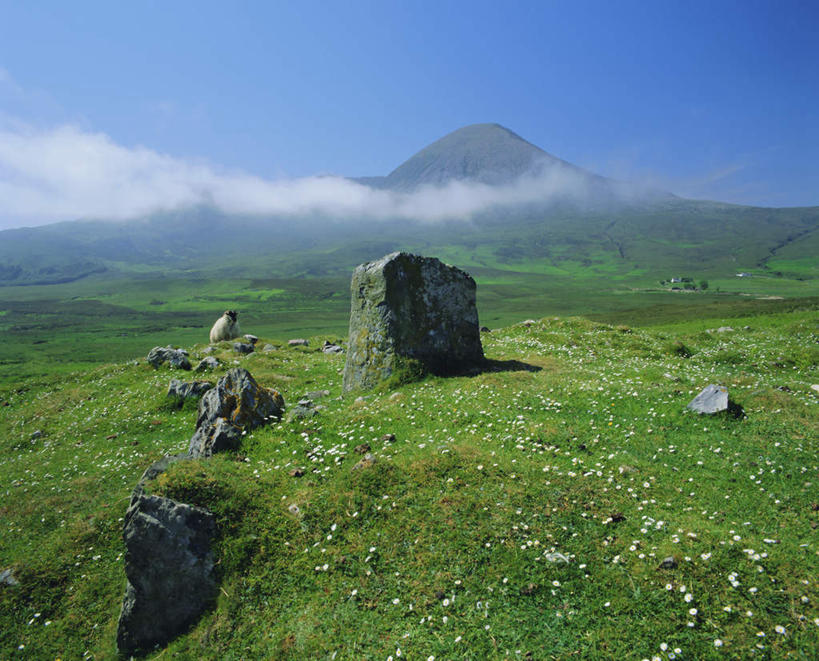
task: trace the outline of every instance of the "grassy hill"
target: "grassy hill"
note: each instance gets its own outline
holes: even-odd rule
[[[532,324],[516,324],[482,336],[495,369],[472,377],[432,378],[364,398],[341,397],[342,357],[296,347],[238,358],[225,348],[218,353],[228,367],[238,362],[293,404],[309,390],[329,389],[318,418],[266,427],[247,436],[239,453],[175,465],[154,487],[159,493],[211,508],[218,516],[221,589],[216,605],[189,632],[149,658],[413,659],[810,658],[819,646],[817,507],[819,394],[809,387],[819,382],[819,330],[814,307],[729,318],[719,310],[648,330],[552,316]],[[146,466],[164,454],[184,450],[194,429],[195,407],[173,408],[163,398],[173,371],[123,362],[0,385],[0,570],[11,568],[19,586],[0,586],[0,658],[113,658],[116,623],[124,585],[121,521],[131,489]],[[723,383],[747,416],[702,418],[684,408],[702,386]],[[350,472],[365,442],[378,459],[371,469]],[[315,347],[337,334],[310,338]],[[676,567],[659,567],[666,557],[673,557]],[[146,335],[139,356],[151,347]]]

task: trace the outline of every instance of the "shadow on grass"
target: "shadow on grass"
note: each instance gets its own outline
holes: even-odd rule
[[[542,367],[534,365],[517,360],[504,360],[486,359],[484,363],[481,367],[476,369],[476,374],[488,372],[505,372],[520,371],[537,372],[542,371]]]

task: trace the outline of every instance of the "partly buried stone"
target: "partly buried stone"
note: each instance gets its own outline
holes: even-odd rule
[[[250,334],[246,334],[242,337],[249,343],[253,345],[257,343],[259,338],[257,336]]]
[[[188,357],[188,352],[181,349],[175,349],[170,345],[167,347],[154,347],[149,353],[147,357],[147,362],[155,368],[166,362],[172,367],[190,370],[191,366]]]
[[[15,577],[11,568],[0,571],[0,585],[4,585],[12,587],[19,585],[19,583]]]
[[[176,379],[171,379],[167,393],[167,397],[182,400],[190,398],[198,398],[202,396],[213,387],[213,383],[206,381],[198,381],[186,382]]]
[[[168,642],[192,624],[214,600],[218,586],[211,544],[216,534],[215,517],[206,510],[166,498],[143,493],[145,483],[154,478],[180,457],[166,457],[148,468],[135,489],[125,516],[123,535],[126,548],[125,559],[126,589],[117,631],[117,646],[123,654],[137,654]]]
[[[352,467],[351,471],[356,471],[372,467],[376,463],[376,459],[374,455],[370,453],[366,453],[363,458],[359,461]]]
[[[343,380],[344,391],[372,388],[392,375],[397,369],[417,363],[425,370],[437,374],[455,373],[483,363],[484,357],[480,336],[476,303],[476,283],[468,273],[435,259],[404,253],[393,253],[376,261],[360,265],[354,271],[351,286],[352,296],[348,348]]]
[[[233,368],[210,390],[200,400],[195,433],[191,439],[188,454],[194,458],[210,456],[217,452],[236,448],[240,444],[242,433],[267,424],[271,421],[281,419],[284,409],[284,400],[276,390],[260,386],[245,368]]]
[[[233,344],[233,350],[238,353],[243,354],[249,354],[255,352],[254,343],[245,343],[237,342]]]
[[[336,344],[328,341],[325,341],[321,349],[323,353],[328,354],[338,354],[343,353],[344,350],[342,346]]]
[[[298,338],[296,339],[290,339],[288,342],[288,346],[294,347],[297,346],[305,346],[305,347],[309,346],[309,342],[305,339]]]
[[[287,419],[289,422],[311,418],[316,416],[319,414],[319,410],[311,399],[304,398],[306,399],[299,400],[296,406],[288,412]]]
[[[207,356],[199,362],[196,368],[197,373],[205,370],[217,368],[220,364],[219,360],[213,356]]]
[[[712,414],[728,410],[729,404],[728,389],[722,386],[710,384],[699,393],[687,406],[687,408],[702,414]]]

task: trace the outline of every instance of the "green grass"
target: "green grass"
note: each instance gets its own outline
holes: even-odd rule
[[[265,427],[246,436],[240,452],[176,465],[151,486],[154,491],[211,508],[219,522],[220,593],[216,604],[190,631],[150,658],[398,659],[457,658],[484,659],[653,658],[811,658],[819,645],[819,562],[816,527],[819,420],[819,359],[816,302],[736,300],[710,319],[690,317],[643,328],[552,315],[530,326],[519,324],[483,335],[487,357],[513,369],[448,379],[432,377],[357,399],[340,395],[343,358],[313,350],[333,333],[311,337],[311,348],[291,348],[240,358],[221,348],[225,369],[236,361],[293,403],[310,390],[330,389],[319,418]],[[129,493],[144,468],[159,456],[185,449],[196,419],[191,405],[178,410],[164,402],[167,382],[179,373],[122,362],[81,371],[21,380],[0,387],[0,569],[12,567],[21,586],[0,588],[0,658],[112,658],[124,581],[121,524]],[[725,384],[747,417],[701,417],[684,410],[688,400],[710,382]],[[377,456],[374,467],[352,472],[362,442]],[[553,550],[570,558],[565,566],[546,559]],[[675,569],[657,568],[670,555],[679,563]],[[205,345],[184,342],[196,358]],[[289,477],[296,466],[307,471],[302,478]],[[151,347],[144,337],[140,357]],[[712,332],[724,324],[735,331]]]

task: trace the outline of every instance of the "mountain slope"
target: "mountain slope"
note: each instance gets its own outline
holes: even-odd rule
[[[553,156],[498,124],[478,124],[460,128],[419,151],[388,175],[356,180],[403,200],[422,200],[433,208],[454,181],[454,195],[476,195],[487,201],[480,210],[459,221],[424,223],[406,219],[340,219],[326,215],[294,216],[230,215],[208,207],[170,211],[127,222],[81,221],[0,232],[0,284],[45,284],[75,280],[100,271],[167,275],[174,272],[257,274],[261,269],[271,276],[291,277],[347,273],[357,263],[396,249],[421,250],[445,256],[463,267],[477,266],[533,272],[570,262],[580,268],[611,275],[638,271],[665,277],[670,269],[728,273],[755,268],[799,272],[799,277],[818,277],[813,249],[819,227],[819,208],[769,209],[682,199],[661,191],[637,191],[630,185],[593,174]],[[470,259],[477,245],[481,257]]]

